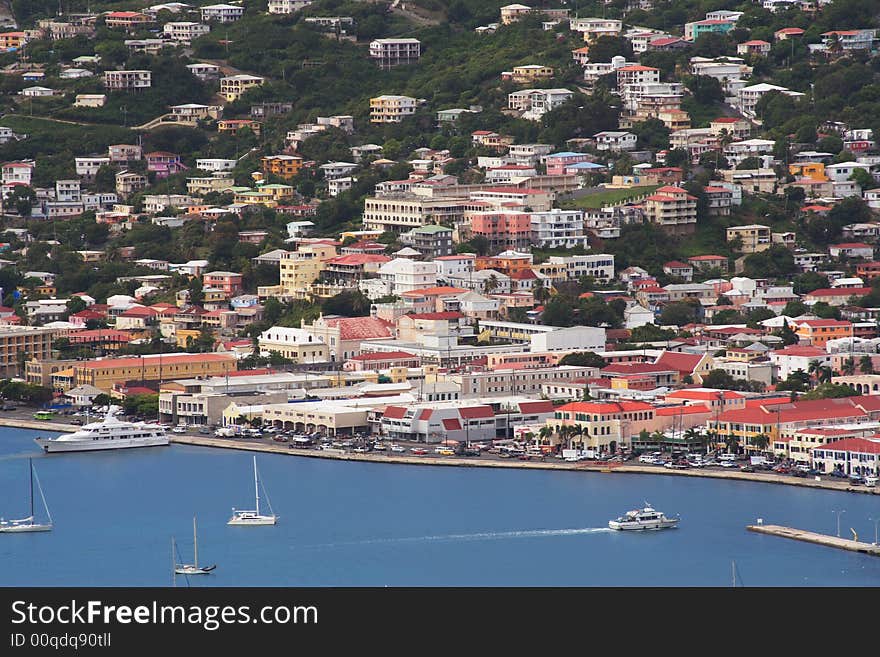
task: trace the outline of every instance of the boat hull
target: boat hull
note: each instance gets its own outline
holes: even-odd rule
[[[277,521],[276,517],[272,516],[261,516],[257,517],[244,518],[236,517],[231,518],[227,523],[227,525],[238,526],[258,526],[275,525]]]
[[[622,531],[656,530],[676,527],[678,523],[678,519],[668,519],[664,520],[639,522],[627,522],[609,521],[608,525],[610,529]]]
[[[52,531],[52,525],[42,524],[32,524],[30,525],[14,525],[4,526],[0,525],[0,533],[17,533],[40,532]]]
[[[193,566],[184,566],[175,568],[174,573],[182,575],[193,575],[210,574],[210,572],[214,570],[216,566],[212,566],[203,568],[197,568]]]
[[[170,445],[170,440],[166,435],[147,438],[119,439],[89,440],[67,440],[36,438],[35,442],[47,453],[94,451],[142,447],[165,446]]]

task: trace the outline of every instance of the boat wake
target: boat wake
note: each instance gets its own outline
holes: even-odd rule
[[[537,538],[608,533],[613,530],[607,528],[571,528],[567,529],[529,530],[502,532],[484,532],[464,534],[431,535],[427,536],[411,537],[367,539],[359,541],[341,542],[308,546],[302,548],[327,548],[357,545],[409,543],[436,542],[453,542],[476,541],[497,540],[523,538]]]

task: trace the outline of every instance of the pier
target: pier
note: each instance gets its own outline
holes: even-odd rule
[[[880,545],[822,534],[784,526],[759,524],[757,525],[748,525],[747,530],[759,533],[812,543],[820,545],[862,553],[880,557]]]

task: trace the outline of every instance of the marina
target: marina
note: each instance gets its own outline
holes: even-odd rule
[[[869,555],[841,550],[817,550],[813,545],[742,531],[756,516],[818,532],[834,530],[833,510],[845,499],[848,523],[866,535],[872,531],[877,501],[869,496],[735,480],[557,469],[416,467],[403,463],[383,468],[369,461],[288,457],[267,451],[257,455],[260,479],[268,483],[273,503],[285,516],[269,531],[249,531],[227,525],[229,509],[253,497],[253,453],[176,444],[162,448],[41,455],[32,441],[35,431],[0,429],[0,499],[26,500],[27,458],[33,458],[55,521],[53,532],[5,535],[0,540],[0,579],[8,586],[169,586],[168,550],[171,536],[180,540],[175,564],[194,564],[194,546],[186,536],[197,514],[198,566],[218,564],[209,577],[177,578],[177,586],[513,586],[729,586],[732,559],[749,586],[880,586],[880,561]],[[642,498],[685,519],[675,531],[622,532],[609,529],[608,520],[631,506]],[[97,517],[115,518],[96,535],[93,519]]]

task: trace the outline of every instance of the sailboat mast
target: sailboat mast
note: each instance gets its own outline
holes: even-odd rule
[[[255,487],[256,509],[256,515],[259,515],[260,512],[259,507],[259,489],[257,468],[255,455],[253,458],[254,471]]]
[[[29,459],[30,479],[30,515],[33,520],[34,514],[34,506],[33,483],[33,472],[32,459]]]
[[[197,544],[196,523],[196,519],[195,515],[193,519],[194,541],[194,564],[195,568],[198,568],[198,553]]]

